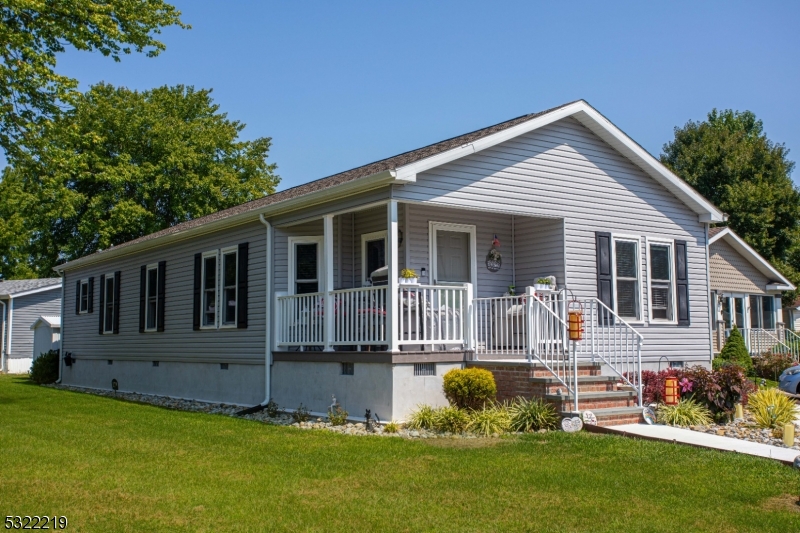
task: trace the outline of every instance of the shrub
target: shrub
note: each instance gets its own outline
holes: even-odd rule
[[[731,363],[711,372],[700,366],[696,366],[684,371],[684,375],[692,384],[693,390],[692,395],[695,400],[707,406],[716,420],[730,419],[734,411],[736,403],[747,403],[748,394],[755,390],[755,385],[747,379],[743,368]]]
[[[754,369],[755,375],[761,378],[778,381],[781,373],[787,368],[791,367],[795,364],[791,355],[784,353],[777,353],[770,351],[758,357],[753,358]]]
[[[424,405],[418,405],[416,410],[412,412],[406,425],[410,429],[432,429],[434,426],[434,415],[435,411],[431,406],[422,404]]]
[[[265,407],[266,414],[271,418],[275,418],[280,414],[280,409],[277,403],[271,398]]]
[[[728,362],[733,363],[742,367],[748,375],[752,373],[753,369],[753,362],[739,329],[734,324],[731,332],[722,350],[719,355],[714,361],[714,368],[716,371],[718,365],[724,362]],[[716,359],[720,359],[720,363],[716,363]]]
[[[444,382],[443,387],[445,395],[452,406],[479,410],[485,403],[494,401],[497,391],[493,374],[488,370],[477,368],[468,368],[466,369],[453,369],[446,373],[443,378]]]
[[[750,396],[748,406],[760,428],[775,428],[782,429],[785,424],[793,422],[797,413],[797,407],[793,400],[781,392],[777,389],[762,389]]]
[[[435,410],[433,414],[433,428],[439,431],[457,433],[462,433],[468,426],[470,420],[465,410],[459,408],[454,406],[447,406]]]
[[[709,425],[712,421],[712,415],[707,407],[691,399],[681,399],[677,405],[660,405],[658,409],[658,420],[666,424],[676,426]]]
[[[469,413],[469,421],[466,429],[480,435],[489,436],[496,433],[501,434],[506,432],[510,429],[511,423],[511,416],[507,406],[500,404],[493,404],[491,405],[485,405],[481,410],[474,410]]]
[[[514,401],[509,408],[509,413],[511,417],[511,428],[516,431],[530,432],[542,429],[553,429],[557,427],[560,419],[554,406],[539,398],[528,400],[518,396]]]
[[[398,432],[400,428],[399,424],[393,420],[392,421],[386,424],[383,428],[384,432],[393,434]]]
[[[684,377],[682,369],[669,368],[658,372],[650,371],[642,371],[643,401],[646,404],[659,403],[663,402],[665,398],[666,382],[666,377],[676,377],[679,381]],[[630,376],[625,376],[635,383],[634,379]]]
[[[33,382],[41,385],[53,383],[58,379],[60,353],[59,350],[52,350],[43,353],[34,360],[29,373],[29,377]]]
[[[333,426],[339,426],[345,424],[349,413],[345,410],[337,403],[333,408],[329,409],[328,414],[329,420]]]
[[[301,403],[300,405],[291,415],[294,422],[299,423],[308,421],[310,417],[310,413],[308,409]]]

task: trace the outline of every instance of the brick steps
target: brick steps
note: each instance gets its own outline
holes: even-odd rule
[[[632,407],[618,408],[594,409],[592,410],[598,421],[598,426],[605,427],[627,424],[634,424],[643,422],[642,412],[642,408],[636,406]],[[563,413],[564,416],[577,416],[578,414],[573,412],[567,413]]]

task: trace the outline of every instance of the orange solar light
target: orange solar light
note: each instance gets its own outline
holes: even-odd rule
[[[570,310],[568,313],[568,325],[569,339],[573,341],[582,341],[584,329],[583,326],[584,322],[582,310]]]
[[[665,380],[665,399],[664,403],[668,405],[676,405],[679,401],[680,396],[678,388],[678,379],[675,377],[667,377]]]

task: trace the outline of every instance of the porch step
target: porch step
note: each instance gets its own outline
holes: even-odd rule
[[[577,377],[579,394],[594,392],[604,392],[617,391],[618,378],[614,376],[592,375]],[[551,375],[549,376],[530,377],[529,381],[542,387],[545,394],[557,394],[557,390],[565,387],[556,377]]]
[[[605,427],[627,424],[641,423],[643,421],[642,414],[642,408],[637,406],[632,407],[607,408],[595,409],[590,409],[594,413],[598,422],[598,426]],[[579,416],[579,413],[570,412],[561,412],[562,416]]]
[[[579,411],[590,410],[594,411],[602,409],[634,407],[638,399],[637,395],[635,391],[603,391],[599,392],[578,393],[578,407]],[[571,394],[545,394],[543,397],[555,406],[557,410],[564,412],[569,412],[574,410],[574,396]]]

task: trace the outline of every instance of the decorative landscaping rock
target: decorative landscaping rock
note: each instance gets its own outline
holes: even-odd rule
[[[728,437],[786,448],[781,437],[776,434],[770,429],[762,429],[757,426],[751,413],[745,409],[744,414],[744,418],[735,420],[726,424],[714,424],[707,426],[691,426],[687,429],[700,432]],[[795,437],[794,444],[791,449],[800,450],[800,422],[795,421]]]

